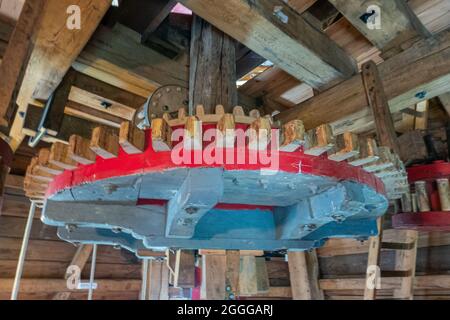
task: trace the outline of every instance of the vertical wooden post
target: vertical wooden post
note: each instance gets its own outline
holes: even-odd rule
[[[318,261],[316,252],[288,252],[288,261],[290,276],[292,294],[293,300],[323,300],[323,292],[320,290],[318,281],[319,276]]]
[[[364,300],[375,300],[377,287],[380,282],[380,271],[379,269],[380,253],[382,238],[382,229],[383,219],[378,217],[377,223],[378,235],[374,236],[369,239],[369,249],[367,266],[366,277],[365,289],[364,294]]]
[[[234,300],[239,294],[238,290],[239,288],[240,260],[240,252],[237,250],[226,250],[226,272],[225,283],[226,297],[230,300]]]
[[[226,255],[212,254],[207,254],[202,256],[202,283],[201,298],[208,300],[223,300],[225,296],[225,290],[226,262]]]
[[[169,270],[165,261],[153,260],[149,260],[149,266],[147,284],[147,300],[168,300],[169,296],[168,294],[169,282]]]
[[[376,65],[373,61],[369,61],[362,66],[362,76],[368,102],[369,105],[372,110],[375,122],[376,131],[381,144],[379,145],[391,148],[395,153],[400,154],[394,124],[388,102],[378,70]]]
[[[192,30],[190,60],[190,82],[189,99],[190,103],[189,110],[192,115],[197,105],[203,105],[206,113],[213,114],[216,105],[223,105],[226,113],[231,113],[232,109],[237,103],[236,70],[236,64],[235,41],[227,35],[199,17],[194,15]]]

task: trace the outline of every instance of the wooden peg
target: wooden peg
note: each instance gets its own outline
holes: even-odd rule
[[[39,168],[38,161],[38,157],[33,157],[30,164],[27,168],[27,176],[28,176],[34,180],[46,183],[53,181],[54,175],[52,175],[46,172],[44,172]]]
[[[51,147],[50,156],[49,162],[61,168],[68,170],[73,170],[77,168],[77,164],[76,163],[69,155],[69,146],[63,143],[59,142],[55,142]]]
[[[170,126],[165,119],[158,118],[152,120],[151,126],[152,130],[152,145],[153,149],[157,152],[164,151],[170,151],[172,147],[172,140],[171,142],[172,135],[172,131]]]
[[[56,166],[51,163],[50,162],[50,149],[46,148],[44,148],[39,151],[37,158],[38,158],[38,163],[39,169],[52,175],[58,175],[64,172],[62,170]]]
[[[203,117],[205,115],[204,106],[202,105],[197,105],[196,108],[196,116],[199,117]]]
[[[124,151],[129,154],[139,154],[143,152],[145,148],[145,132],[139,129],[132,124],[128,121],[124,121],[121,125],[119,135],[119,143]]]
[[[225,111],[223,105],[217,105],[215,109],[215,113],[216,115],[220,115],[221,116],[225,114]]]
[[[85,165],[89,165],[94,163],[96,159],[96,155],[90,148],[90,142],[89,140],[77,135],[72,135],[69,139],[69,157],[75,161],[81,164]]]
[[[186,122],[183,142],[184,144],[184,148],[188,150],[200,150],[202,147],[202,140],[203,136],[202,129],[202,122],[198,120],[198,118],[194,116],[188,116]]]
[[[357,135],[349,132],[345,132],[344,134],[337,136],[336,141],[336,148],[337,152],[329,156],[329,159],[334,161],[341,162],[356,156],[359,155],[359,144]]]
[[[266,118],[262,118],[260,117],[253,121],[254,122],[250,125],[249,132],[249,141],[248,146],[250,150],[266,150],[269,143],[270,143],[271,133],[271,126],[270,121]]]
[[[416,181],[415,184],[415,189],[417,197],[419,211],[422,212],[427,212],[431,211],[429,199],[428,194],[426,188],[426,182],[424,181]]]
[[[359,158],[352,159],[349,163],[350,164],[354,166],[362,166],[375,162],[379,160],[378,151],[378,147],[375,139],[371,138],[360,138],[359,144],[360,146],[360,151]]]
[[[282,143],[280,147],[280,151],[289,152],[293,152],[297,150],[305,144],[305,128],[303,122],[300,120],[294,120],[285,124],[282,129],[282,133],[281,140],[282,138]]]
[[[245,116],[245,113],[242,107],[241,106],[237,106],[233,108],[233,114],[236,116]]]
[[[246,116],[244,111],[242,107],[240,106],[235,106],[233,110],[233,114],[235,119],[235,123],[238,124],[242,124],[251,125],[255,119],[254,117]]]
[[[437,182],[439,197],[442,211],[450,211],[450,194],[449,181],[446,177],[442,179],[437,179],[436,183]]]
[[[221,134],[223,136],[223,140],[218,139],[217,138],[216,143],[218,147],[224,147],[230,148],[234,147],[236,135],[235,134],[235,124],[234,115],[232,114],[224,114],[217,124],[217,129]]]
[[[306,149],[304,153],[309,155],[318,156],[322,155],[324,153],[333,148],[334,144],[334,140],[333,138],[331,126],[327,124],[325,124],[313,129],[308,131],[306,137]]]
[[[378,154],[379,160],[373,163],[363,167],[367,172],[373,172],[385,170],[394,168],[393,160],[391,152],[389,147],[378,147]]]
[[[105,159],[109,159],[114,158],[118,156],[119,146],[119,139],[118,135],[109,128],[103,126],[99,126],[93,130],[91,139],[90,144],[90,149],[99,156]]]
[[[256,119],[261,117],[260,111],[256,109],[253,109],[249,112],[249,116]]]

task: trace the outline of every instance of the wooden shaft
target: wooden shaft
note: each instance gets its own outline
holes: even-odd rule
[[[426,182],[424,181],[416,181],[415,184],[416,191],[418,203],[418,208],[420,212],[427,212],[431,211],[429,199],[426,188]]]

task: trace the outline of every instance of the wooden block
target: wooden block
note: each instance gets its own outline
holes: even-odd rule
[[[233,114],[235,117],[235,123],[240,124],[244,124],[251,125],[255,120],[255,118],[250,116],[246,116],[244,111],[242,107],[240,106],[236,106],[233,110]]]
[[[260,111],[256,109],[254,109],[249,112],[249,116],[256,119],[261,117]]]
[[[257,286],[257,290],[258,294],[263,294],[268,292],[270,288],[270,283],[268,274],[266,261],[264,257],[257,257],[255,261],[256,263]]]
[[[89,140],[77,135],[72,135],[69,139],[69,157],[75,161],[81,164],[85,165],[89,165],[94,163],[96,159],[96,155],[90,148],[90,142]]]
[[[139,129],[132,124],[128,121],[124,121],[121,125],[119,135],[119,143],[122,148],[126,153],[131,154],[139,154],[143,152],[145,148],[145,132]]]
[[[55,142],[52,146],[51,148],[49,162],[61,168],[68,170],[73,170],[77,168],[77,164],[76,163],[69,155],[69,146],[63,143],[59,142]]]
[[[393,158],[389,147],[378,147],[378,152],[379,160],[373,163],[363,167],[367,172],[373,172],[380,171],[392,168],[394,168]]]
[[[40,149],[40,150],[38,154],[38,163],[39,169],[50,174],[54,175],[58,175],[64,172],[62,170],[53,164],[49,162],[50,158],[50,149],[46,148]]]
[[[119,137],[112,130],[108,128],[103,126],[99,126],[93,130],[91,139],[90,144],[90,149],[99,156],[105,159],[109,159],[114,158],[118,156],[119,146]]]
[[[190,150],[200,150],[202,147],[202,122],[198,120],[198,118],[194,116],[189,116],[186,120],[185,130],[184,135],[183,141],[185,149]]]
[[[197,105],[196,108],[196,116],[200,118],[200,117],[205,116],[205,113],[203,105]]]
[[[158,118],[152,120],[151,126],[152,130],[152,145],[153,149],[157,152],[162,151],[170,151],[172,148],[172,140],[171,142],[172,135],[172,131],[170,126],[165,119]]]
[[[30,164],[27,168],[27,173],[25,174],[34,180],[46,183],[53,181],[54,175],[52,175],[39,169],[37,157],[33,157]]]
[[[431,211],[429,198],[428,195],[426,187],[426,182],[424,181],[416,181],[415,184],[415,189],[417,197],[418,204],[418,208],[420,212],[427,212]]]
[[[223,105],[217,105],[215,109],[215,114],[218,115],[222,116],[226,113],[225,112]]]
[[[449,181],[446,177],[445,179],[437,179],[436,183],[437,182],[439,197],[442,211],[450,211],[450,194]]]
[[[258,293],[257,280],[256,258],[251,256],[245,256],[241,257],[241,261],[239,279],[239,295],[246,296],[253,296]]]
[[[306,141],[305,154],[316,156],[319,156],[328,151],[334,146],[334,141],[331,126],[327,124],[325,124],[313,129],[308,131],[306,137]]]
[[[378,147],[375,139],[371,138],[361,138],[359,142],[360,147],[360,151],[359,158],[355,159],[353,159],[348,163],[354,166],[362,166],[375,162],[379,160],[378,151]]]
[[[337,152],[327,157],[331,160],[339,162],[344,161],[351,158],[359,155],[359,147],[358,136],[354,134],[349,132],[345,132],[344,134],[340,135],[336,138],[336,146]]]
[[[284,125],[282,129],[282,143],[280,147],[280,151],[289,152],[293,152],[297,150],[305,144],[305,128],[301,120],[293,120]]]
[[[253,121],[249,129],[249,133],[248,138],[249,136],[248,148],[251,150],[266,150],[269,143],[270,143],[271,133],[271,127],[270,120],[266,118],[262,118],[260,117]]]
[[[217,125],[217,129],[223,137],[223,139],[219,139],[218,136],[216,140],[216,144],[219,148],[221,147],[232,148],[234,147],[236,135],[235,134],[235,125],[234,115],[232,114],[224,114],[219,121]]]
[[[186,288],[195,288],[195,252],[192,250],[177,250],[175,258],[175,263],[173,267],[174,271],[174,276],[173,283],[175,287]]]

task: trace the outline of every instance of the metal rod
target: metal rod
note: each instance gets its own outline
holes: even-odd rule
[[[94,279],[96,265],[97,249],[97,244],[93,244],[93,249],[92,253],[91,266],[90,274],[89,287],[88,300],[92,300],[93,295],[93,291]]]
[[[149,259],[143,259],[142,262],[142,280],[141,289],[140,300],[146,300],[147,298],[147,287],[148,277],[149,263]]]
[[[11,296],[11,300],[17,300],[20,284],[21,279],[23,271],[23,268],[26,256],[27,249],[30,235],[36,207],[36,201],[31,201],[30,210],[29,208],[29,213],[25,229],[20,253],[18,262],[12,291]]]

